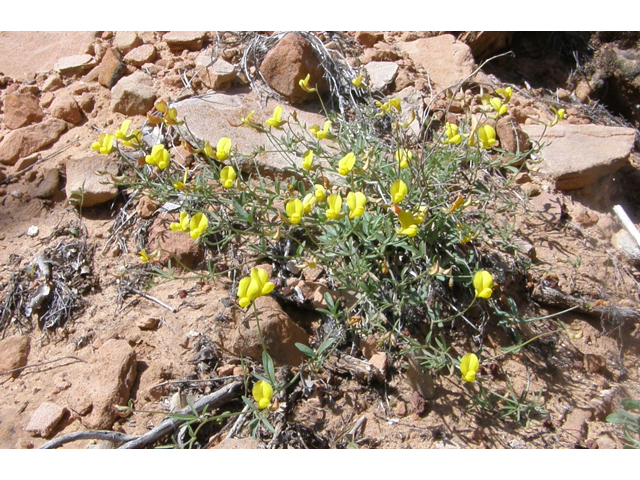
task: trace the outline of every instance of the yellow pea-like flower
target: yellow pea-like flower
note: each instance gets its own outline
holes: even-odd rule
[[[395,158],[398,163],[399,168],[402,169],[408,168],[409,164],[413,157],[412,152],[406,149],[398,149],[395,153]]]
[[[232,187],[237,177],[237,174],[235,170],[232,166],[225,166],[220,173],[220,179],[221,183],[224,188],[228,189]]]
[[[281,129],[282,125],[283,125],[287,122],[282,120],[282,110],[283,110],[282,106],[276,106],[273,113],[272,117],[268,118],[265,123],[269,126],[277,129]]]
[[[312,162],[313,160],[314,154],[312,150],[308,150],[303,156],[302,168],[306,170],[310,170],[312,166]]]
[[[363,84],[362,86],[362,81],[363,79],[362,74],[359,74],[356,78],[351,80],[352,85],[353,85],[359,88],[364,88]]]
[[[342,207],[342,198],[337,194],[332,194],[327,198],[327,202],[329,206],[325,213],[327,219],[331,220],[338,219],[343,215],[341,211]]]
[[[390,191],[392,198],[392,203],[397,204],[401,202],[406,196],[408,192],[407,185],[401,180],[396,180],[392,185]]]
[[[349,210],[349,218],[352,219],[363,215],[365,211],[365,207],[367,200],[365,195],[361,192],[350,192],[347,196],[347,203]]]
[[[498,118],[506,113],[508,110],[507,106],[502,104],[502,102],[499,98],[495,97],[491,98],[490,103],[493,109],[497,112],[497,116]]]
[[[138,254],[142,263],[147,263],[149,260],[149,256],[146,251],[147,250],[143,249],[139,251]]]
[[[230,138],[224,137],[219,140],[217,144],[216,157],[219,161],[225,161],[229,156],[230,152],[232,143]]]
[[[208,219],[204,213],[197,213],[191,218],[189,226],[190,235],[193,240],[197,239],[207,230],[208,226]]]
[[[401,225],[401,228],[396,228],[396,232],[400,235],[405,235],[409,237],[413,237],[417,235],[418,228],[416,220],[412,213],[408,211],[400,211],[398,214],[398,219]]]
[[[497,144],[496,135],[496,131],[492,126],[488,125],[484,125],[478,128],[478,137],[480,145],[483,149],[490,149]]]
[[[289,220],[292,224],[297,225],[301,221],[304,211],[304,207],[302,202],[298,199],[293,199],[286,203],[285,207],[287,215]]]
[[[479,361],[476,355],[472,353],[468,353],[462,357],[460,365],[461,374],[463,380],[467,382],[471,382],[475,381],[476,375],[479,368]]]
[[[462,138],[459,132],[459,128],[457,125],[446,122],[445,125],[445,134],[446,138],[444,141],[445,144],[456,144],[461,142]]]
[[[298,81],[299,85],[305,92],[312,93],[317,92],[317,89],[309,86],[310,76],[310,74],[307,74],[305,78]]]
[[[251,111],[246,117],[242,117],[241,120],[241,125],[244,126],[253,126],[255,125],[252,120],[253,114],[254,116],[255,111]]]
[[[326,120],[321,131],[319,125],[312,125],[309,129],[312,134],[317,138],[321,140],[327,138],[331,135],[329,130],[333,122]]]
[[[252,389],[252,393],[253,397],[257,404],[259,409],[262,410],[269,406],[273,397],[273,389],[271,385],[263,380],[259,380],[259,381],[255,383]]]
[[[256,268],[252,269],[249,277],[245,277],[239,282],[238,289],[239,306],[243,308],[248,306],[257,298],[261,296],[268,295],[276,287],[273,283],[269,281],[269,274],[263,269]]]
[[[496,89],[496,93],[500,95],[505,99],[504,102],[507,103],[509,102],[512,96],[513,92],[512,87],[507,87],[506,89],[500,88]]]
[[[163,144],[156,144],[152,149],[151,154],[145,157],[145,163],[156,166],[161,170],[163,170],[169,165],[170,157],[169,152],[165,148]]]
[[[172,231],[189,231],[190,223],[190,216],[185,212],[180,212],[180,217],[178,222],[169,224]]]
[[[342,158],[339,162],[339,175],[345,176],[354,168],[356,158],[354,153],[350,152]]]
[[[324,201],[326,193],[326,190],[323,185],[318,184],[314,184],[314,193],[316,198],[318,202],[320,202]]]
[[[110,154],[114,149],[114,141],[115,137],[111,134],[102,133],[99,137],[97,142],[92,142],[91,149],[97,151],[101,154]]]
[[[474,275],[473,280],[473,285],[475,289],[475,294],[476,298],[482,298],[487,299],[491,297],[494,284],[493,277],[488,271],[484,270],[480,270]]]
[[[120,140],[125,140],[127,137],[127,131],[129,127],[132,122],[133,121],[129,119],[125,119],[121,125],[120,129],[118,129],[115,133],[115,138],[119,139]]]
[[[312,208],[317,202],[318,201],[315,195],[315,193],[311,192],[306,195],[305,196],[302,201],[303,209],[304,213],[306,214],[310,212]]]

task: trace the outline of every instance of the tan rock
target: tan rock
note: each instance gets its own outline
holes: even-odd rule
[[[48,437],[65,415],[67,413],[67,409],[56,404],[44,401],[32,415],[25,431],[30,432],[35,436],[44,437]]]
[[[231,438],[223,440],[223,441],[212,448],[216,449],[256,449],[260,447],[260,442],[250,437],[244,438]]]
[[[7,94],[4,101],[4,126],[13,130],[35,123],[40,122],[44,116],[37,97],[31,93],[16,93]]]
[[[57,96],[56,96],[49,108],[51,114],[55,117],[75,125],[79,124],[82,120],[82,113],[75,99],[70,94],[62,94]]]
[[[27,336],[14,336],[0,340],[0,372],[5,372],[23,367],[27,364],[28,357],[30,350],[30,338]],[[11,377],[16,378],[20,375],[21,371],[18,371],[11,374]]]
[[[138,71],[129,76],[123,78],[112,88],[112,95],[111,108],[113,112],[117,112],[126,115],[144,115],[152,109],[157,96],[151,77],[142,72]]]
[[[140,200],[138,204],[136,209],[141,219],[147,219],[151,218],[157,209],[158,205],[151,197],[147,196],[143,196]]]
[[[43,173],[39,175],[37,180],[34,184],[34,187],[31,194],[34,198],[48,198],[54,196],[59,191],[60,179],[60,174],[58,168],[46,168]]]
[[[397,76],[399,67],[396,62],[370,62],[363,67],[369,78],[369,85],[372,89],[384,92],[388,91]]]
[[[69,76],[83,73],[94,67],[97,63],[94,57],[88,54],[83,54],[79,55],[76,55],[60,58],[53,67],[55,71],[64,76]]]
[[[113,42],[113,47],[123,54],[127,54],[131,50],[141,45],[142,45],[143,41],[137,34],[136,32],[128,31],[121,31],[116,33]]]
[[[147,245],[147,251],[150,253],[157,250],[162,249],[162,253],[160,258],[160,262],[166,265],[170,258],[174,267],[179,266],[179,262],[187,268],[193,268],[199,264],[203,259],[204,251],[201,243],[196,243],[190,236],[188,232],[171,231],[170,224],[178,221],[178,215],[172,215],[170,216],[157,216],[149,230]]]
[[[196,58],[196,70],[200,71],[198,77],[206,87],[215,90],[224,90],[228,89],[233,81],[237,78],[237,74],[235,66],[220,58],[219,58],[210,66],[211,54],[210,50],[206,50]]]
[[[133,49],[128,53],[125,56],[123,60],[126,64],[135,66],[140,67],[146,63],[151,62],[155,59],[157,52],[155,47],[151,44],[144,44]]]
[[[88,207],[94,206],[110,200],[116,197],[118,193],[118,187],[109,182],[109,175],[117,175],[119,170],[118,164],[111,158],[105,155],[93,154],[88,157],[84,157],[71,159],[66,162],[66,173],[67,179],[66,190],[67,198],[79,206]]]
[[[500,143],[500,148],[515,154],[519,154],[528,150],[531,148],[531,144],[527,135],[523,132],[515,118],[507,114],[499,119],[496,126],[496,133]]]
[[[543,125],[523,125],[522,130],[532,139],[537,141],[545,131],[543,141],[547,143],[540,152],[542,159],[538,171],[554,180],[557,188],[561,190],[574,190],[593,184],[606,175],[614,173],[626,163],[634,146],[635,138],[635,131],[630,128],[601,126],[597,125],[574,125],[558,124],[551,128],[547,128]]]
[[[289,316],[284,312],[276,300],[269,296],[262,296],[255,300],[261,330],[267,350],[276,364],[298,366],[305,356],[295,347],[295,343],[300,343],[308,345],[308,335],[303,329],[293,322]],[[262,347],[259,337],[256,320],[253,314],[253,306],[245,313],[232,337],[231,348],[234,353],[257,360],[262,358]]]
[[[373,47],[378,41],[383,39],[383,35],[375,32],[363,31],[357,31],[354,36],[355,40],[363,47]]]
[[[66,129],[66,123],[57,119],[51,119],[38,124],[25,127],[13,131],[6,135],[0,144],[0,163],[12,165],[21,157],[25,157],[42,149],[56,142],[60,136]]]
[[[170,49],[175,50],[181,50],[188,49],[186,50],[196,51],[201,49],[204,41],[207,36],[207,32],[203,31],[173,31],[165,34],[161,39],[166,42]]]
[[[423,38],[410,42],[402,42],[398,43],[399,48],[408,55],[417,68],[422,68],[429,76],[435,90],[439,91],[457,85],[471,75],[475,68],[474,58],[469,47],[465,44],[456,40],[452,35],[447,34],[429,38]]]
[[[112,88],[121,77],[125,71],[125,66],[122,61],[121,54],[114,47],[106,51],[102,59],[98,68],[98,82],[103,86],[107,88]]]
[[[61,78],[58,74],[54,72],[54,73],[49,76],[45,81],[42,88],[42,92],[51,92],[63,87],[64,84]]]
[[[291,33],[284,36],[273,49],[268,52],[260,66],[260,72],[270,87],[280,94],[284,96],[293,104],[301,103],[315,97],[315,93],[305,92],[299,85],[299,81],[310,75],[310,87],[318,83],[321,92],[325,89],[326,85],[322,78],[324,72],[317,55],[308,41],[299,34]]]

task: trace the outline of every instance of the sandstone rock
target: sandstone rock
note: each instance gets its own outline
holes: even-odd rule
[[[531,144],[526,134],[522,130],[514,117],[507,115],[499,119],[496,126],[496,131],[500,144],[500,148],[515,154],[518,154],[528,150],[531,148]]]
[[[62,75],[69,76],[79,74],[89,70],[95,66],[97,62],[93,56],[88,54],[82,54],[80,55],[76,55],[60,58],[54,66],[54,70]]]
[[[160,323],[160,319],[153,317],[143,317],[136,322],[136,326],[141,330],[155,330]]]
[[[527,205],[527,210],[531,211],[535,216],[551,226],[557,226],[561,220],[563,208],[563,203],[559,197],[542,191],[539,195],[532,197]]]
[[[80,419],[87,428],[94,429],[110,429],[117,417],[112,405],[126,405],[129,399],[129,395],[137,374],[136,355],[126,340],[110,339],[101,346],[89,364],[84,367],[76,381],[69,391],[69,408],[84,418]]]
[[[458,84],[462,82],[471,75],[475,68],[474,58],[469,47],[465,44],[456,40],[452,35],[447,34],[429,38],[422,38],[412,42],[402,42],[397,45],[405,52],[414,63],[417,68],[422,68],[427,72],[436,91],[439,91]]]
[[[387,91],[394,81],[398,72],[399,68],[396,62],[369,62],[364,68],[369,77],[369,86],[373,89],[383,92]]]
[[[117,50],[123,54],[127,53],[131,50],[141,45],[142,45],[142,39],[138,36],[136,32],[128,31],[121,31],[116,33],[113,41],[113,45]]]
[[[633,265],[640,266],[640,247],[631,234],[627,230],[623,229],[613,235],[611,239],[612,245]]]
[[[514,34],[514,32],[480,31],[467,31],[458,36],[458,40],[465,43],[469,46],[474,57],[479,60],[483,60],[509,48]]]
[[[49,109],[52,116],[75,125],[79,124],[82,120],[82,115],[78,104],[72,96],[68,94],[62,94],[57,96],[56,96]]]
[[[59,189],[60,180],[60,176],[58,168],[50,168],[45,170],[43,174],[38,177],[31,194],[34,198],[47,198],[51,197],[57,193]]]
[[[387,355],[383,352],[373,354],[369,360],[370,365],[374,368],[374,378],[379,381],[383,381],[386,377],[387,365]]]
[[[295,347],[295,343],[300,343],[308,345],[308,336],[304,330],[292,321],[290,317],[285,313],[275,299],[269,296],[263,296],[255,300],[262,333],[267,350],[276,364],[298,366],[305,356]],[[253,306],[244,315],[233,335],[231,348],[234,353],[257,360],[262,358],[262,347],[259,337],[255,318],[253,314]]]
[[[383,42],[379,42],[375,44],[374,48],[367,48],[361,56],[361,61],[363,64],[367,64],[373,61],[386,62],[393,62],[398,60],[399,56],[397,51],[391,46]]]
[[[185,49],[193,51],[200,50],[207,35],[205,31],[173,31],[165,34],[161,39],[166,42],[170,49],[175,50],[183,50]]]
[[[238,124],[240,119],[256,109],[257,95],[253,93],[240,93],[236,91],[228,94],[222,93],[212,93],[196,98],[189,98],[173,104],[178,112],[178,117],[186,120],[188,129],[184,126],[178,126],[180,134],[195,145],[202,145],[207,139],[212,145],[216,145],[219,139],[226,136],[233,139],[234,146],[238,144],[241,152],[250,152],[260,146],[264,145],[264,135],[250,128],[239,128],[231,125]],[[256,156],[255,161],[262,174],[281,179],[287,178],[291,175],[285,169],[290,166],[290,160],[276,153],[263,153]],[[300,122],[309,125],[323,125],[325,117],[288,106],[283,106],[283,119],[288,118],[291,113],[295,112]],[[269,102],[263,112],[256,111],[253,121],[262,122],[271,115],[276,102]],[[254,160],[248,161],[239,158],[239,167],[248,174],[255,171]],[[279,136],[283,133],[274,131],[275,135]]]
[[[383,39],[383,35],[378,34],[373,32],[363,31],[357,31],[354,36],[355,40],[363,47],[373,47],[378,41]]]
[[[44,116],[37,97],[31,93],[17,93],[6,94],[4,105],[4,126],[12,130],[41,121]]]
[[[66,173],[67,179],[66,190],[67,198],[71,201],[73,198],[75,204],[85,207],[91,207],[108,201],[116,197],[118,193],[118,187],[110,182],[109,175],[117,175],[119,169],[117,163],[111,158],[105,155],[93,154],[88,157],[84,157],[71,159],[66,162]],[[106,172],[108,175],[101,175],[100,172]],[[83,192],[81,196],[79,192]]]
[[[592,418],[593,414],[591,410],[579,408],[574,408],[567,414],[563,429],[571,439],[571,440],[577,444],[582,441],[586,433],[587,422]]]
[[[30,338],[27,336],[15,336],[13,337],[8,337],[0,341],[0,372],[4,372],[23,367],[27,364],[28,357],[30,350]],[[11,377],[16,378],[20,375],[21,371],[18,371],[11,374]]]
[[[84,93],[77,98],[76,97],[76,101],[83,112],[88,113],[92,112],[95,105],[95,98],[93,94],[89,93]]]
[[[542,160],[539,166],[540,173],[547,175],[554,180],[558,189],[563,190],[572,190],[581,188],[594,183],[604,176],[615,172],[626,163],[634,145],[635,137],[635,131],[630,128],[601,126],[597,125],[565,125],[559,124],[551,128],[547,128],[542,141],[550,143],[544,147],[540,153]],[[545,128],[543,125],[523,125],[522,129],[532,140],[538,140]]]
[[[211,59],[211,50],[206,50],[196,58],[196,70],[204,69],[199,73],[198,77],[206,87],[215,90],[225,90],[229,88],[231,84],[237,77],[237,73],[234,66],[221,58],[218,58],[213,64],[209,66]]]
[[[34,154],[20,159],[16,162],[14,170],[17,172],[19,172],[29,167],[34,164],[40,159],[40,155],[36,154]]]
[[[37,73],[44,73],[50,71],[58,59],[67,56],[88,53],[96,37],[96,32],[52,31],[39,31],[37,35],[29,31],[2,31],[0,35],[0,72],[20,81],[33,78]]]
[[[310,302],[314,309],[322,308],[326,310],[327,306],[324,296],[327,292],[331,295],[334,301],[337,301],[339,297],[336,293],[332,291],[323,284],[311,282],[307,282],[300,280],[297,286],[302,293],[303,297]]]
[[[136,208],[139,216],[143,219],[148,219],[152,217],[158,207],[157,203],[149,196],[143,196],[140,200]]]
[[[242,450],[251,449],[258,449],[260,445],[260,442],[250,437],[242,438],[237,438],[233,437],[231,438],[225,439],[220,443],[213,447],[213,449],[244,449]]]
[[[128,53],[126,55],[123,60],[127,64],[135,66],[140,67],[146,63],[151,62],[155,59],[156,55],[156,48],[151,44],[144,44],[133,49]]]
[[[34,436],[44,437],[48,437],[62,419],[68,410],[53,403],[47,402],[43,402],[33,414],[25,430],[34,434]]]
[[[6,135],[0,144],[0,163],[11,165],[15,163],[18,158],[25,157],[40,150],[45,147],[50,145],[57,141],[60,136],[66,129],[66,123],[60,120],[55,119],[51,119],[44,122],[15,130]]]
[[[48,108],[51,104],[55,98],[55,94],[51,92],[46,92],[41,96],[40,103],[41,107],[44,108]]]
[[[61,78],[57,73],[54,73],[48,77],[45,81],[42,88],[42,92],[51,92],[63,87],[64,84]]]
[[[308,41],[300,35],[291,33],[283,37],[273,49],[268,52],[260,66],[260,72],[268,84],[277,92],[285,97],[293,104],[301,103],[316,96],[316,94],[303,91],[299,85],[299,81],[310,75],[310,87],[317,83],[321,92],[325,89],[326,85],[322,78],[324,71],[315,52]]]
[[[147,252],[151,253],[161,248],[162,252],[160,262],[166,265],[170,258],[174,267],[179,265],[176,260],[188,268],[194,268],[203,260],[204,254],[202,243],[196,243],[190,236],[188,232],[171,231],[170,224],[178,221],[178,215],[171,216],[157,216],[149,230],[147,245]]]
[[[110,89],[115,85],[125,71],[125,67],[120,54],[114,47],[106,51],[102,59],[98,68],[98,82],[103,86]]]
[[[123,78],[119,81],[112,90],[112,96],[111,107],[112,111],[128,115],[144,115],[152,108],[157,97],[157,93],[153,86],[152,78],[142,72],[136,72],[131,75]]]

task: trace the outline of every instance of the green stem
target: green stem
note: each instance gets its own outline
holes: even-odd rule
[[[265,342],[261,331],[258,314],[257,312],[257,308],[255,305],[255,300],[253,303],[254,318],[255,316],[257,327],[258,333],[261,345],[262,345],[263,351],[268,353],[267,350]]]

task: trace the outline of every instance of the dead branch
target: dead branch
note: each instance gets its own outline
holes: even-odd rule
[[[12,373],[23,370],[29,368],[41,366],[57,362],[62,360],[69,359],[76,360],[77,362],[81,362],[86,363],[86,361],[74,356],[67,356],[63,357],[57,358],[56,359],[48,361],[35,364],[26,365],[9,371],[4,372],[0,372],[0,376],[12,374]]]
[[[55,439],[40,447],[40,449],[54,449],[64,444],[79,440],[106,440],[116,444],[120,444],[134,440],[138,438],[138,436],[124,434],[119,432],[111,431],[83,431],[81,432],[75,432]]]
[[[335,354],[328,358],[325,365],[328,369],[341,374],[350,374],[360,381],[369,383],[374,379],[379,380],[383,378],[382,372],[366,361],[358,359],[352,356],[344,354],[339,355]]]
[[[178,311],[176,309],[166,304],[154,297],[136,289],[131,287],[125,287],[129,292],[134,293],[155,303],[159,305],[173,313],[175,313]]]

